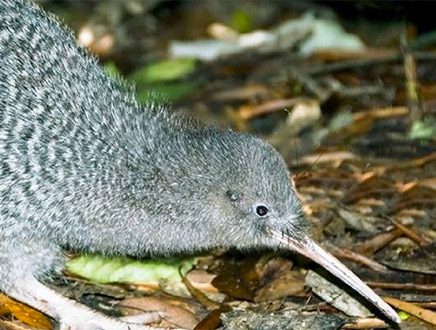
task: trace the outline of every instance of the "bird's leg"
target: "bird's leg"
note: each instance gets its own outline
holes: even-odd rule
[[[34,278],[30,277],[15,283],[14,290],[6,293],[12,297],[33,307],[45,313],[59,322],[61,330],[154,330],[159,328],[141,325],[136,323],[126,322],[109,317],[92,310],[81,304],[65,297],[54,290],[44,285]],[[135,321],[134,318],[127,318],[126,321]],[[137,321],[144,321],[140,317]]]
[[[143,312],[139,314],[124,316],[119,318],[121,321],[129,323],[137,323],[146,324],[154,322],[156,322],[162,319],[162,317],[161,313],[153,311],[154,312]]]

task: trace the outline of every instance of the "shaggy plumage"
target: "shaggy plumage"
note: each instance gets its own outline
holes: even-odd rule
[[[395,312],[343,265],[308,238],[300,204],[283,160],[271,146],[251,136],[200,125],[182,115],[173,114],[169,108],[152,104],[138,106],[132,91],[124,83],[109,78],[87,51],[77,46],[73,35],[54,19],[26,0],[0,0],[0,290],[46,313],[59,321],[61,329],[137,330],[150,328],[108,318],[64,297],[43,284],[53,273],[62,270],[65,250],[137,257],[197,252],[220,247],[234,247],[242,249],[294,249],[315,260],[363,295],[391,319],[398,321]]]
[[[48,273],[62,269],[64,250],[142,257],[149,255],[169,255],[226,246],[253,248],[271,245],[265,237],[267,224],[296,235],[302,227],[299,204],[290,184],[288,172],[280,156],[267,144],[253,137],[210,127],[203,127],[194,121],[172,113],[170,109],[153,104],[139,106],[130,88],[106,75],[93,57],[77,45],[73,35],[55,19],[24,0],[0,0],[0,263],[0,288],[7,293],[17,297],[28,292],[28,278],[44,281]],[[268,215],[256,215],[258,205],[268,208]],[[54,317],[64,317],[52,312]]]

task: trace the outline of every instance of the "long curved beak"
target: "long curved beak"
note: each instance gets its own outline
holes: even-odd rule
[[[270,230],[270,232],[274,239],[280,242],[284,247],[297,252],[303,255],[317,263],[328,271],[333,275],[351,287],[380,310],[387,318],[397,323],[401,322],[396,312],[371,289],[341,262],[321,247],[308,236],[299,237],[298,240],[293,238],[278,231]]]

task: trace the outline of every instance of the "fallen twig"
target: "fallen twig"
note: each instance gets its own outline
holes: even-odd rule
[[[436,292],[436,285],[421,284],[409,283],[396,283],[380,282],[376,282],[366,281],[367,285],[373,288],[389,289],[396,290],[407,290],[426,291],[430,293],[432,292]]]
[[[355,321],[356,322],[350,323],[348,323],[343,326],[342,329],[377,329],[388,328],[388,325],[383,321],[377,318],[360,318]]]
[[[403,301],[395,298],[389,297],[383,297],[384,300],[391,305],[396,308],[404,311],[433,325],[436,325],[436,312],[431,311],[420,307],[413,303]]]
[[[348,249],[329,246],[329,250],[333,253],[333,255],[339,258],[343,258],[365,266],[375,271],[380,272],[387,272],[388,268],[385,266],[363,255]]]
[[[382,233],[358,245],[357,251],[365,255],[371,255],[380,250],[386,246],[391,242],[402,235],[402,232],[397,229],[389,232]]]
[[[390,221],[394,224],[396,228],[402,232],[402,233],[413,241],[420,246],[425,246],[431,243],[428,239],[424,237],[413,229],[405,226],[398,222],[393,219],[389,218]]]

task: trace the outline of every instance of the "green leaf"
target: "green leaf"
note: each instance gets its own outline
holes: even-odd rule
[[[436,119],[432,117],[428,117],[423,120],[420,120],[413,123],[410,131],[409,136],[412,139],[418,139],[427,140],[431,139],[436,138]]]
[[[404,321],[408,319],[409,317],[410,319],[410,315],[407,313],[403,311],[400,311],[399,310],[398,315],[402,321]]]
[[[83,255],[67,262],[66,269],[70,272],[95,282],[102,283],[111,283],[115,282],[130,283],[142,283],[159,282],[163,280],[170,282],[180,282],[179,268],[181,267],[182,274],[186,273],[196,262],[196,258],[178,259],[169,259],[137,260],[129,258],[117,258],[119,257],[110,258],[97,255]]]
[[[114,62],[110,61],[110,62],[105,63],[103,67],[106,73],[110,76],[116,79],[118,79],[120,76],[121,78],[121,73],[118,68],[116,64]]]
[[[192,92],[198,84],[198,82],[174,82],[172,83],[158,84],[142,86],[137,92],[137,99],[139,103],[145,104],[151,100],[159,103],[162,102],[172,101],[176,101],[182,98]]]
[[[186,76],[194,71],[196,66],[196,60],[187,58],[179,58],[181,59],[165,60],[147,65],[132,74],[129,78],[135,81],[139,85],[148,84],[158,82],[163,82],[170,81],[182,78]]]
[[[251,16],[245,11],[241,9],[236,9],[233,13],[231,21],[231,25],[234,29],[240,33],[245,33],[251,31],[253,28],[253,21]]]
[[[351,113],[346,111],[343,111],[334,116],[330,121],[328,125],[331,132],[332,131],[337,131],[353,123],[353,117]]]

